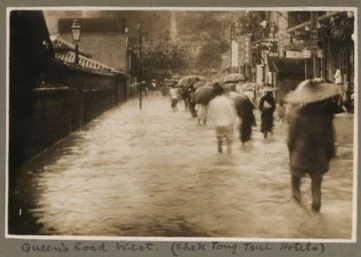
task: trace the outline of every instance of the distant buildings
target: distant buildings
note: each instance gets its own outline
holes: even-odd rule
[[[123,71],[127,70],[127,36],[124,30],[124,24],[115,19],[97,18],[82,18],[78,20],[81,27],[81,33],[80,46],[85,52],[90,53],[93,59],[105,64],[116,69],[123,70]],[[58,19],[58,32],[61,38],[72,43],[71,28],[74,19],[66,18]]]
[[[51,41],[53,46],[54,52],[57,59],[66,63],[74,63],[75,59],[75,46],[71,43],[64,40],[57,35],[55,36],[50,36]],[[79,65],[86,68],[98,71],[105,72],[123,72],[116,69],[92,59],[92,57],[89,53],[85,53],[81,48],[79,51]]]
[[[354,86],[354,42],[352,38],[354,27],[354,13],[349,11],[294,11],[290,12],[284,11],[254,11],[234,22],[228,29],[233,35],[233,41],[237,43],[239,53],[236,57],[234,51],[224,53],[222,66],[229,71],[239,71],[243,73],[251,80],[259,84],[268,83],[281,88],[278,93],[279,97],[291,90],[302,80],[306,78],[319,77],[332,81],[336,65],[338,65],[342,72],[344,86],[349,95],[353,90]],[[251,49],[244,46],[245,37],[251,37]],[[251,62],[245,62],[245,55],[252,55]],[[231,62],[229,58],[230,54],[236,62],[232,61],[234,67],[230,69]]]

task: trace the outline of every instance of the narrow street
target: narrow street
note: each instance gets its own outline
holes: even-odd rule
[[[232,156],[217,153],[215,133],[211,126],[199,127],[181,102],[176,113],[171,110],[169,100],[157,91],[154,95],[143,98],[143,108],[140,112],[138,99],[133,99],[105,113],[82,129],[27,163],[18,181],[17,194],[20,200],[32,199],[22,211],[29,214],[39,226],[38,234],[112,236],[170,236],[273,238],[331,238],[350,239],[352,230],[353,144],[344,140],[338,142],[337,157],[331,164],[331,169],[324,178],[323,189],[323,203],[320,214],[313,214],[310,210],[311,199],[310,180],[305,178],[302,188],[307,209],[301,208],[291,199],[286,141],[287,124],[275,123],[274,134],[265,141],[259,131],[260,121],[253,133],[253,140],[243,148],[235,131]]]

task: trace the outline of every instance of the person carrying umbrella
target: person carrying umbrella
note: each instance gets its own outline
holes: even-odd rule
[[[299,105],[290,119],[287,144],[289,153],[292,194],[293,198],[299,203],[301,203],[301,190],[300,192],[301,179],[307,175],[311,178],[312,198],[312,203],[311,207],[314,212],[319,212],[321,207],[321,185],[323,176],[329,169],[329,163],[331,159],[335,157],[335,135],[333,123],[334,113],[338,111],[337,97],[341,92],[337,85],[328,83],[324,83],[320,80],[315,79],[311,79],[301,82],[295,90],[286,96],[285,100],[289,103],[295,105]]]
[[[275,88],[274,88],[270,85],[265,85],[262,90],[265,94],[265,95],[260,98],[259,106],[258,107],[261,112],[261,131],[264,135],[264,138],[267,138],[269,132],[273,133],[272,132],[274,119],[273,114],[275,110],[275,100],[272,94],[272,92],[276,90]]]

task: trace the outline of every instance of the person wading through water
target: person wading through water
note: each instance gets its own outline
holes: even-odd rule
[[[224,89],[219,85],[215,91],[216,95],[214,99],[209,102],[208,112],[210,120],[212,121],[215,126],[217,141],[217,148],[219,153],[222,153],[222,149],[223,139],[225,139],[227,144],[227,153],[230,154],[232,153],[232,148],[233,130],[236,119],[236,112],[232,100],[228,96],[224,95]]]
[[[301,203],[301,190],[300,192],[301,179],[307,175],[311,178],[312,190],[312,203],[311,207],[314,212],[319,212],[321,208],[321,185],[323,176],[329,169],[329,163],[331,159],[335,157],[335,135],[333,123],[334,114],[340,111],[337,101],[337,96],[340,92],[338,86],[334,84],[324,83],[319,79],[305,80],[292,92],[286,98],[287,102],[298,106],[290,119],[287,144],[288,148],[290,161],[291,183],[293,198],[299,203]]]
[[[273,96],[272,92],[276,90],[274,87],[273,89],[271,85],[265,85],[263,89],[260,90],[265,93],[265,95],[261,97],[258,108],[261,112],[261,132],[262,134],[263,132],[265,140],[267,137],[269,132],[272,133],[273,129],[273,125],[274,119],[273,114],[275,110],[276,105],[275,104],[275,100]]]

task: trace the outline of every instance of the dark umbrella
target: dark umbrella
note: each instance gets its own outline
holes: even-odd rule
[[[217,95],[217,90],[222,90],[222,88],[216,83],[208,83],[203,86],[200,87],[195,91],[194,96],[194,100],[197,104],[201,104],[206,105]]]
[[[206,83],[206,81],[197,81],[197,82],[193,84],[193,88],[196,89],[201,87],[205,85]]]
[[[178,81],[179,86],[188,87],[189,87],[198,81],[203,80],[202,77],[195,75],[188,75],[190,76],[186,76],[182,78]]]

